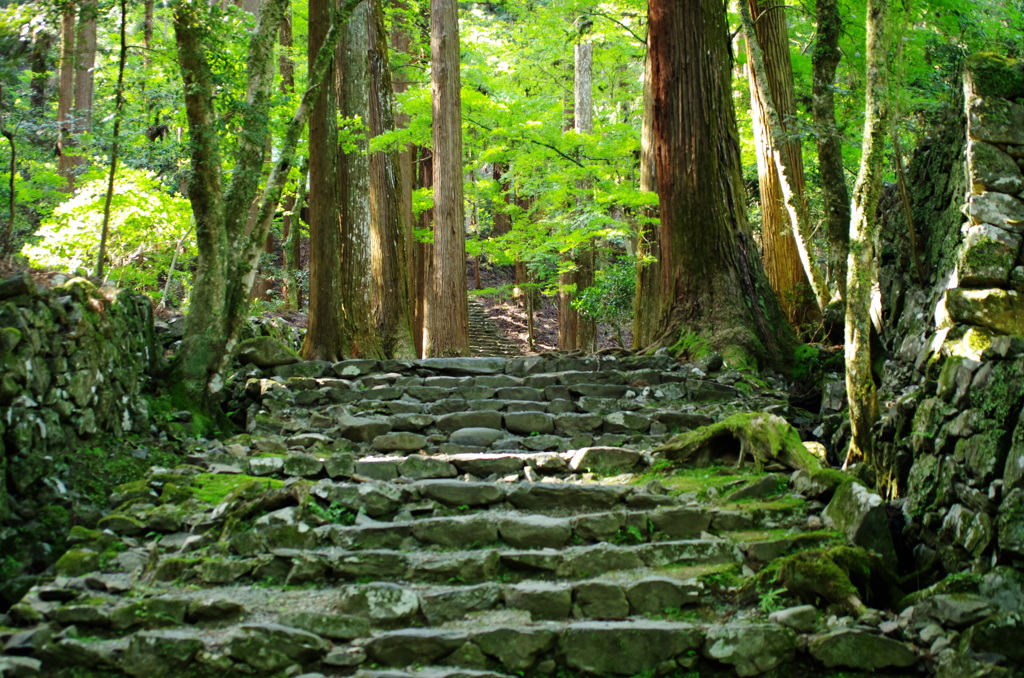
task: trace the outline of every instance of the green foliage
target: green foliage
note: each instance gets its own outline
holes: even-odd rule
[[[583,290],[572,302],[572,306],[578,310],[583,316],[599,322],[611,324],[615,329],[618,343],[623,348],[622,337],[620,327],[631,323],[636,292],[636,258],[623,256],[614,263],[596,272],[593,285]]]
[[[196,247],[189,236],[191,209],[186,199],[166,193],[152,174],[146,171],[124,168],[119,171],[112,197],[107,251],[110,258],[109,279],[119,286],[136,290],[157,299],[162,291],[161,282],[169,270],[172,259],[180,241],[184,249],[182,256],[194,256]],[[39,242],[25,247],[22,252],[34,265],[71,271],[93,268],[98,250],[107,181],[99,177],[84,183],[75,195],[58,206],[38,231]],[[175,278],[181,280],[183,275],[179,268]]]
[[[356,514],[352,510],[334,502],[326,507],[316,502],[311,502],[306,506],[311,514],[319,518],[325,522],[348,526],[354,524],[356,519]]]

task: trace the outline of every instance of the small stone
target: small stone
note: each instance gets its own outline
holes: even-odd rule
[[[769,621],[793,629],[798,632],[805,633],[813,631],[818,627],[820,620],[820,613],[814,606],[808,605],[803,605],[775,611],[769,615]]]

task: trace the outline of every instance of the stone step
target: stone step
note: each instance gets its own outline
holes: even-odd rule
[[[148,571],[155,581],[183,581],[215,585],[233,582],[286,582],[290,584],[347,582],[368,578],[382,578],[393,581],[477,584],[503,577],[511,581],[539,578],[561,580],[594,576],[616,571],[742,561],[742,554],[731,541],[724,539],[695,539],[645,543],[627,546],[605,543],[561,548],[522,549],[500,548],[465,550],[424,550],[417,552],[389,549],[352,550],[336,547],[317,547],[293,532],[290,548],[280,547],[249,557],[204,557],[198,554],[166,555],[146,564]]]
[[[260,622],[231,625],[225,628],[143,630],[115,638],[80,638],[70,634],[47,636],[41,627],[25,632],[38,647],[35,653],[49,676],[63,669],[81,672],[112,670],[152,678],[172,678],[177,676],[278,675],[285,671],[336,675],[347,674],[377,678],[416,676],[423,678],[487,677],[532,674],[627,676],[693,671],[717,675],[728,671],[744,677],[769,672],[796,661],[812,675],[826,675],[825,666],[843,665],[843,656],[859,650],[871,655],[873,668],[907,667],[920,660],[912,645],[856,628],[804,634],[778,624],[753,621],[709,624],[646,619],[525,623],[481,619],[475,623],[441,628],[406,628],[377,632],[367,637],[352,637],[354,629],[332,615],[297,613],[289,619],[294,625]]]

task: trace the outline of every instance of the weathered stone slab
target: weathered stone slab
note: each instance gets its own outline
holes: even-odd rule
[[[452,478],[458,475],[458,471],[451,463],[439,458],[421,455],[412,455],[402,460],[398,465],[398,471],[402,477],[415,480],[434,478]]]
[[[545,412],[535,411],[525,411],[521,412],[507,412],[504,416],[504,426],[510,432],[518,435],[547,434],[553,433],[555,429],[554,418]]]
[[[373,661],[388,666],[404,667],[414,664],[431,664],[458,648],[467,638],[467,634],[460,631],[410,628],[382,633],[369,641],[366,646],[367,656]]]
[[[478,375],[499,374],[504,372],[508,363],[505,358],[497,357],[451,357],[449,358],[429,358],[413,361],[416,367],[432,370],[443,373],[458,375]]]
[[[481,428],[500,429],[502,425],[502,413],[495,411],[472,411],[468,412],[453,412],[438,417],[435,423],[440,431],[450,434],[460,429],[469,428]]]
[[[828,667],[842,666],[850,668],[871,671],[893,667],[910,667],[918,661],[914,651],[907,645],[894,639],[860,630],[850,629],[843,629],[813,639],[809,646],[809,652],[816,658]]]
[[[556,620],[565,619],[570,616],[572,603],[572,590],[571,585],[551,582],[542,582],[538,581],[506,586],[502,594],[507,608],[528,611],[533,620]]]
[[[641,452],[617,447],[586,447],[576,451],[568,463],[573,470],[583,470],[600,471],[606,473],[615,473],[629,471],[636,467],[643,456]]]
[[[466,516],[429,518],[416,521],[411,528],[413,535],[421,542],[436,544],[451,548],[464,548],[474,544],[490,544],[497,540],[498,530],[491,517],[480,514]]]
[[[695,625],[678,623],[651,621],[629,622],[582,622],[569,625],[558,638],[558,651],[568,666],[595,675],[630,676],[655,669],[662,662],[700,648],[703,638],[703,631]]]
[[[518,515],[502,517],[498,521],[498,528],[501,538],[510,545],[517,548],[543,548],[552,547],[557,548],[566,545],[572,537],[573,531],[568,519],[538,515]]]
[[[422,497],[438,501],[449,506],[457,507],[463,505],[473,507],[484,506],[501,502],[505,499],[505,488],[491,483],[475,482],[466,482],[450,480],[428,480],[418,482],[415,486]]]
[[[537,483],[526,485],[518,485],[511,490],[507,500],[518,509],[540,511],[561,509],[584,510],[600,510],[609,508],[619,503],[630,493],[632,488],[617,486],[610,486]]]

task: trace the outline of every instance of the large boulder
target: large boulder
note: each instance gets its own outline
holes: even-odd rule
[[[881,497],[857,482],[848,482],[839,487],[823,514],[823,518],[826,525],[843,532],[851,543],[865,548],[878,554],[887,568],[896,572],[897,560],[895,549],[889,528],[887,513]]]

